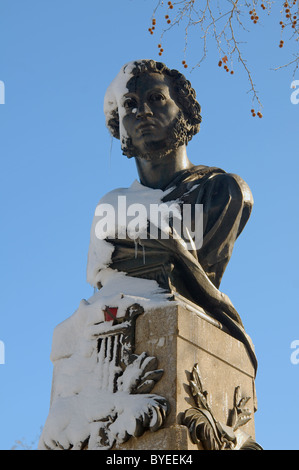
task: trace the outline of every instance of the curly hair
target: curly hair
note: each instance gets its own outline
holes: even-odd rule
[[[189,125],[186,137],[186,143],[190,141],[194,135],[198,133],[200,129],[200,124],[202,120],[200,112],[201,112],[201,107],[196,99],[196,93],[191,84],[182,73],[174,69],[168,68],[165,64],[151,60],[142,60],[140,61],[135,61],[134,66],[130,72],[131,76],[136,76],[145,73],[157,73],[164,74],[171,79],[175,96],[175,100],[177,104],[181,109],[186,120]],[[107,126],[113,137],[120,139],[119,122],[119,115],[118,108],[116,107],[112,110],[110,110],[110,117],[107,122]]]

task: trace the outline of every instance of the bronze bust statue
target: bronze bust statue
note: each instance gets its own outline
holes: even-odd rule
[[[146,254],[146,263],[141,251],[136,252],[136,243],[128,237],[120,239],[116,238],[106,240],[113,245],[110,268],[126,273],[130,276],[156,280],[165,291],[176,293],[203,308],[208,315],[221,322],[230,334],[245,342],[255,362],[253,353],[239,315],[229,298],[219,290],[221,279],[232,254],[234,243],[246,225],[252,209],[253,201],[251,192],[247,184],[237,175],[227,173],[219,168],[192,164],[187,155],[187,144],[200,129],[201,117],[201,108],[196,99],[196,94],[189,81],[180,73],[152,60],[141,60],[125,65],[108,89],[105,98],[106,124],[113,137],[120,139],[123,154],[135,160],[141,185],[164,192],[163,202],[176,200],[181,208],[186,204],[193,206],[201,204],[203,209],[202,224],[203,236],[201,246],[186,250],[180,240],[170,234],[169,239],[147,237],[141,242]]]
[[[134,182],[131,187],[113,190],[102,198],[96,209],[92,225],[87,268],[87,279],[97,289],[89,300],[83,299],[74,314],[55,328],[51,357],[54,367],[50,412],[39,443],[39,449],[109,450],[122,444],[132,437],[141,437],[147,430],[155,431],[162,429],[171,410],[171,399],[179,393],[172,377],[166,376],[163,387],[174,387],[172,397],[151,392],[164,373],[164,367],[160,368],[156,354],[164,344],[159,341],[151,353],[138,347],[148,336],[151,349],[151,318],[156,317],[154,330],[158,330],[164,317],[164,334],[168,331],[172,317],[162,316],[171,301],[181,302],[183,306],[181,319],[189,318],[190,328],[195,317],[200,317],[231,335],[222,344],[231,347],[233,336],[244,343],[246,350],[241,353],[256,367],[255,354],[238,313],[228,297],[219,290],[222,277],[231,256],[234,244],[249,218],[253,203],[250,189],[240,177],[218,168],[192,164],[187,156],[187,144],[199,130],[201,121],[200,106],[190,82],[180,73],[152,60],[142,60],[126,64],[107,90],[104,106],[107,126],[114,137],[120,139],[123,153],[136,161],[140,182]],[[227,426],[215,420],[201,381],[199,369],[195,364],[190,379],[190,395],[196,398],[195,405],[175,418],[180,424],[188,427],[193,444],[202,444],[205,449],[260,448],[246,433],[237,435],[238,429],[250,419],[250,412],[245,406],[250,396],[242,396],[239,385],[234,391],[234,408],[227,418]],[[144,313],[148,322],[143,324],[143,334],[136,349],[135,326]],[[176,375],[177,362],[185,371],[184,358],[179,356],[171,363]],[[214,334],[217,328],[203,328],[201,339]],[[203,352],[197,344],[187,361]],[[161,218],[157,223],[156,212],[150,212],[153,206],[160,211]],[[252,383],[246,370],[246,385],[252,390]],[[228,385],[225,380],[222,395],[228,397]],[[164,217],[171,206],[172,210],[166,226]],[[132,215],[137,223],[128,222],[124,215]],[[168,363],[170,350],[167,345],[164,360]],[[133,215],[137,205],[143,217]],[[222,351],[221,334],[215,335]],[[124,200],[130,203],[128,209],[122,205]],[[222,376],[224,363],[221,357],[220,367]],[[179,328],[176,322],[170,336]],[[175,348],[179,352],[178,341],[174,339]],[[158,315],[151,317],[153,307]],[[186,207],[191,209],[186,220]],[[234,381],[236,367],[232,365]],[[227,408],[223,400],[223,412]],[[208,370],[212,363],[208,360]]]

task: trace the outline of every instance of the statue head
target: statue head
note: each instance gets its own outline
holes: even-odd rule
[[[199,130],[201,121],[200,106],[196,99],[196,94],[189,81],[178,70],[171,70],[162,63],[151,60],[142,60],[125,64],[107,90],[104,102],[104,110],[106,118],[106,124],[113,137],[120,139],[123,152],[127,157],[140,157],[148,159],[159,158],[182,145],[186,145]]]

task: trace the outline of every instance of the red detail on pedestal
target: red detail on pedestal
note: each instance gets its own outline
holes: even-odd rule
[[[106,310],[105,308],[104,313],[105,321],[112,321],[116,319],[117,315],[118,308],[110,307],[106,307]]]

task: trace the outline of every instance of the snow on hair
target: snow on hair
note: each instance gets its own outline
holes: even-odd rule
[[[177,104],[181,107],[185,117],[190,126],[188,133],[188,140],[191,140],[194,135],[199,132],[200,126],[202,119],[200,114],[201,108],[196,99],[196,92],[192,87],[190,82],[186,79],[184,75],[174,69],[169,69],[165,64],[151,60],[140,60],[126,63],[107,89],[104,100],[104,111],[106,119],[106,124],[113,137],[119,139],[124,135],[124,131],[121,127],[122,113],[121,99],[128,90],[126,86],[131,77],[148,72],[165,74],[172,79]]]

